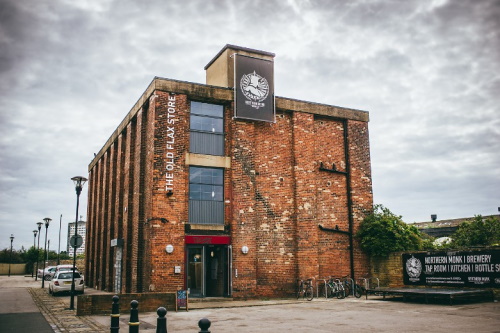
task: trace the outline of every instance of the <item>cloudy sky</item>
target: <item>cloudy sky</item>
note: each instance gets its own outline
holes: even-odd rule
[[[254,1],[216,0],[144,0],[0,0],[0,250],[10,246],[9,234],[15,234],[14,249],[32,246],[37,222],[46,217],[54,219],[48,230],[50,249],[57,249],[60,219],[63,226],[61,248],[66,246],[66,224],[75,220],[76,194],[70,177],[87,174],[89,163],[155,76],[200,83],[205,83],[204,67],[226,43],[275,53],[275,89],[278,96],[298,99],[369,111],[374,202],[383,204],[408,222],[427,221],[432,213],[443,219],[496,214],[500,205],[500,0],[333,0],[329,1],[269,0]],[[86,219],[86,185],[81,197],[80,214]],[[41,245],[45,234],[42,228]]]

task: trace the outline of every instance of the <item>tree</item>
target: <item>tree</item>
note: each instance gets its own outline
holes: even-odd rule
[[[425,242],[420,232],[415,226],[404,223],[401,216],[396,215],[387,208],[380,204],[374,206],[373,212],[364,219],[361,224],[356,236],[360,241],[361,248],[369,255],[375,257],[386,257],[393,252],[403,251],[420,250],[425,247],[429,247],[431,243],[428,239]]]
[[[10,247],[8,248],[3,249],[5,250],[0,251],[0,262],[3,263],[10,263],[8,262],[15,263],[23,263],[24,261],[23,257],[24,255],[25,249],[21,247],[21,250],[17,250],[13,249],[11,254],[11,250]]]
[[[466,221],[459,225],[456,232],[452,236],[453,239],[450,247],[460,247],[483,246],[500,245],[500,219],[496,217],[491,216],[485,219],[480,215],[476,215],[473,219]]]

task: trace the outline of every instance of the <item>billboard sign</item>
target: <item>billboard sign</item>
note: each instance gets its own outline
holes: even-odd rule
[[[428,285],[474,287],[500,287],[500,250],[482,250],[478,251],[433,252],[424,253],[402,254],[403,272],[404,285]]]
[[[235,118],[263,121],[270,122],[275,122],[274,83],[274,65],[273,61],[264,59],[256,58],[239,54],[234,54],[235,82],[234,86],[235,92]]]

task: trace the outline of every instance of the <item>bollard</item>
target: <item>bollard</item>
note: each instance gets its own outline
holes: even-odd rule
[[[211,324],[210,320],[206,318],[203,318],[199,320],[198,325],[200,329],[199,333],[210,333],[210,330],[207,330],[210,328]]]
[[[139,327],[140,321],[139,323],[138,308],[138,301],[134,300],[131,303],[130,317],[129,326],[129,333],[139,333]]]
[[[157,310],[158,317],[157,320],[157,324],[156,333],[167,333],[167,320],[166,316],[167,312],[166,308],[162,307],[159,307]]]
[[[113,333],[119,333],[119,319],[120,315],[119,306],[119,298],[116,294],[112,299],[113,301],[111,315],[111,321],[110,332]]]

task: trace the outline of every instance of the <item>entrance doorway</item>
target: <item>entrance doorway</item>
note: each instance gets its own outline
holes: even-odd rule
[[[190,297],[226,297],[230,295],[230,274],[231,253],[229,245],[187,245],[187,264],[186,285],[189,291]]]

